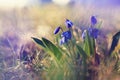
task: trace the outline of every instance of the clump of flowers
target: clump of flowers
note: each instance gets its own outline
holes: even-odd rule
[[[54,30],[54,34],[57,35],[61,36],[60,37],[56,37],[59,42],[59,44],[55,44],[51,41],[47,39],[42,37],[41,39],[36,38],[32,37],[32,39],[44,49],[49,55],[52,59],[49,60],[51,64],[47,68],[47,73],[52,75],[49,76],[50,80],[70,80],[87,80],[89,77],[89,80],[98,80],[98,68],[101,62],[100,58],[101,54],[98,54],[97,50],[96,52],[97,47],[96,45],[96,41],[99,35],[99,29],[97,26],[98,22],[95,16],[91,16],[91,24],[88,28],[81,32],[83,32],[81,35],[81,36],[83,40],[82,42],[79,38],[79,40],[76,40],[75,36],[73,34],[73,22],[68,19],[67,18],[65,22],[66,28],[67,30],[64,31],[61,26],[59,26]],[[113,38],[113,40],[117,41],[117,42],[113,42],[112,45],[115,45],[111,47],[110,52],[113,52],[117,43],[118,43],[118,37],[120,36],[120,32],[118,32]],[[51,73],[51,70],[57,72],[57,74],[53,73]],[[78,41],[81,43],[76,43],[76,41]],[[53,79],[53,75],[55,76]],[[66,49],[62,48],[65,47]],[[61,34],[60,32],[61,30]],[[94,68],[91,68],[92,67]],[[59,77],[60,76],[62,77]]]
[[[55,29],[54,34],[56,34],[61,30],[62,30],[60,42],[61,45],[67,43],[70,39],[71,41],[72,34],[70,30],[72,28],[73,24],[70,20],[66,19],[66,22],[65,23],[68,30],[67,31],[63,31],[62,27],[60,27],[60,26]]]
[[[93,17],[92,15],[91,20],[91,25],[87,30],[88,32],[90,37],[91,37],[95,39],[97,39],[99,33],[99,29],[98,29],[94,26],[97,24],[97,20],[94,15]],[[84,40],[85,37],[86,29],[85,31],[83,31],[82,37]]]

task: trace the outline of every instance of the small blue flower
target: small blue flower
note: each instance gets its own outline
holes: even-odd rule
[[[63,43],[67,43],[67,39],[64,37],[63,36],[60,40],[60,45],[65,44]]]
[[[85,39],[86,35],[86,30],[84,30],[82,34],[82,39]]]
[[[71,32],[70,31],[66,31],[62,33],[61,36],[62,38],[60,40],[60,45],[61,45],[68,42],[68,40],[70,40],[72,36]]]
[[[91,24],[94,25],[97,23],[97,18],[96,20],[95,16],[92,16],[91,19]]]
[[[58,27],[54,30],[54,34],[56,34],[60,31],[61,27],[60,26]]]
[[[66,22],[65,23],[67,28],[71,28],[73,25],[72,21],[71,21],[67,19],[66,18]]]
[[[64,31],[63,33],[63,30],[60,26],[58,27],[54,30],[54,34],[57,34],[60,30],[61,28],[62,32],[60,42],[61,45],[68,42],[71,38],[72,37],[72,33],[71,33],[70,29],[68,31]],[[73,23],[69,20],[67,18],[65,23],[67,28],[70,28],[73,26]]]
[[[90,36],[94,38],[95,39],[98,37],[99,31],[97,28],[89,28],[88,31]]]
[[[68,31],[63,32],[61,35],[61,37],[65,37],[67,39],[71,39],[72,36],[71,31],[68,30]]]

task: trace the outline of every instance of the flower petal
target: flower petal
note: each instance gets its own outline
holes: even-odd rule
[[[66,22],[65,23],[67,28],[69,28],[73,26],[73,25],[72,21],[71,21],[67,19],[66,18]]]
[[[71,39],[72,35],[70,31],[69,30],[64,32],[61,34],[61,37],[65,37],[67,39]]]
[[[98,37],[99,31],[97,28],[89,28],[88,31],[90,36],[96,39]]]
[[[97,20],[94,15],[93,17],[92,15],[91,20],[91,24],[95,25],[97,22]]]
[[[60,45],[61,45],[67,42],[67,39],[64,37],[63,36],[60,40]]]
[[[54,30],[54,34],[56,34],[60,31],[61,27],[60,26],[58,27]]]
[[[85,39],[86,35],[86,30],[84,30],[82,34],[82,39]]]

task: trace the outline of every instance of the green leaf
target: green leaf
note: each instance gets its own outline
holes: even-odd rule
[[[53,55],[59,60],[60,60],[62,56],[62,52],[60,51],[58,47],[55,46],[52,42],[45,38],[42,38],[42,40],[48,49],[48,50],[54,54],[51,55]]]
[[[88,31],[87,31],[85,39],[84,47],[84,51],[88,54],[86,55],[89,56],[89,57],[94,54],[95,44],[95,40],[89,36]]]
[[[39,39],[37,38],[31,37],[35,42],[44,48],[46,48],[46,47],[43,42]]]
[[[103,22],[101,20],[96,27],[97,28],[99,29],[99,27],[100,29]]]
[[[110,54],[114,51],[115,47],[119,44],[118,43],[120,36],[120,31],[116,33],[113,37],[113,38],[110,50],[109,51],[109,55],[112,55]]]
[[[80,52],[84,59],[85,58],[86,59],[88,55],[86,53],[80,46],[76,45],[77,48],[79,52]]]

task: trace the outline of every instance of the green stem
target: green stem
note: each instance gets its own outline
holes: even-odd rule
[[[85,59],[83,59],[83,72],[82,79],[80,80],[86,80],[87,68],[87,63]]]

